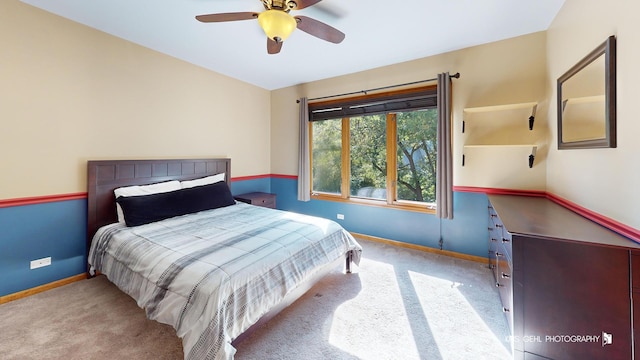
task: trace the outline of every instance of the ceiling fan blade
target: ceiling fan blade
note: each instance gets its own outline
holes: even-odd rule
[[[282,47],[283,42],[277,42],[271,39],[272,38],[267,38],[267,50],[268,54],[275,54],[279,53]]]
[[[233,13],[219,13],[215,14],[199,15],[195,17],[198,21],[206,23],[215,22],[220,22],[233,21],[244,20],[257,19],[258,13],[252,12],[237,12]]]
[[[322,0],[294,0],[294,1],[297,5],[295,8],[295,10],[300,10],[313,5],[314,5]]]
[[[338,30],[324,23],[309,17],[303,16],[294,16],[297,21],[297,28],[309,34],[332,43],[339,43],[343,41],[345,37],[345,34]]]

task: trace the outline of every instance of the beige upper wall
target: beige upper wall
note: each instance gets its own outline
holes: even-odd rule
[[[604,3],[597,0],[568,0],[547,32],[543,32],[386,67],[270,92],[155,52],[26,5],[17,0],[0,1],[0,38],[3,48],[0,58],[0,153],[0,169],[0,199],[85,191],[85,163],[87,159],[227,156],[233,158],[233,176],[271,173],[297,174],[297,97],[315,97],[379,87],[433,77],[441,71],[460,72],[463,78],[454,81],[454,145],[456,186],[470,181],[458,162],[463,140],[459,130],[464,107],[534,101],[539,101],[537,123],[543,122],[539,136],[548,131],[541,156],[534,170],[533,183],[527,183],[525,188],[541,188],[635,228],[640,228],[640,189],[640,167],[635,166],[640,149],[640,123],[635,117],[640,79],[640,49],[635,44],[640,34],[640,25],[634,20],[640,5],[621,0]],[[611,34],[618,36],[618,149],[556,150],[555,80],[567,69]],[[481,166],[490,169],[497,165],[490,161]]]
[[[624,0],[601,1],[597,0],[567,0],[547,32],[548,99],[556,99],[556,79],[611,35],[617,35],[617,149],[557,150],[556,103],[550,105],[548,115],[553,145],[549,154],[547,169],[547,187],[548,191],[598,213],[640,230],[640,168],[637,164],[640,153],[640,125],[637,102],[640,97],[640,48],[637,43],[640,38],[640,23],[636,20],[640,9],[640,3]]]
[[[86,191],[86,160],[93,159],[126,158],[232,157],[233,176],[270,173],[270,93],[265,90],[184,62],[51,14],[14,0],[2,0],[0,4],[0,43],[4,46],[0,55],[0,154],[0,199],[79,192]]]
[[[546,126],[546,109],[548,105],[545,99],[546,85],[546,32],[540,32],[524,36],[376,69],[273,91],[272,96],[271,134],[272,138],[271,164],[273,173],[297,175],[298,107],[295,100],[303,96],[311,98],[356,91],[433,78],[440,72],[461,73],[461,79],[453,79],[454,184],[462,186],[484,186],[544,190],[546,174],[544,162],[548,145],[548,138]],[[506,159],[476,155],[472,165],[461,166],[461,151],[467,135],[461,134],[461,124],[464,108],[515,103],[521,102],[539,102],[538,121],[534,138],[527,140],[537,142],[541,148],[536,166],[530,170],[526,164],[527,154],[511,168],[505,164]],[[527,125],[528,114],[521,122],[523,130]]]

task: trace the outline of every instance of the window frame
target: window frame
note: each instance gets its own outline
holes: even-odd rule
[[[437,203],[431,203],[397,199],[397,121],[396,116],[397,112],[415,111],[423,109],[437,109],[437,101],[435,105],[405,110],[380,111],[376,114],[384,113],[386,117],[386,156],[387,165],[386,184],[387,196],[385,200],[370,199],[351,197],[350,192],[351,161],[350,150],[350,117],[333,118],[333,120],[341,119],[341,139],[342,143],[341,156],[341,181],[340,194],[322,192],[313,190],[313,151],[309,151],[310,183],[311,199],[351,203],[363,205],[397,209],[435,214]],[[385,99],[415,99],[417,95],[422,94],[435,100],[437,93],[437,84],[413,88],[371,95],[367,95],[313,103],[309,104],[310,119],[312,119],[312,112],[317,109],[337,108],[343,106],[351,106],[361,104],[385,102]],[[313,150],[313,126],[309,126],[309,148]]]

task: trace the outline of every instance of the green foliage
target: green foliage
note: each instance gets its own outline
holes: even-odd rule
[[[313,140],[312,159],[313,189],[315,191],[334,193],[340,193],[341,183],[341,153],[342,149],[341,138],[341,119],[333,119],[335,120],[317,121],[312,123]]]
[[[426,202],[435,202],[436,167],[437,151],[437,109],[432,109],[397,114],[397,150],[398,182],[397,191],[398,199]]]
[[[383,114],[379,115],[372,115],[364,117],[355,117],[350,119],[350,142],[351,168],[350,191],[352,196],[361,196],[372,197],[368,192],[360,189],[369,190],[364,188],[382,189],[386,189],[386,175],[387,171],[386,160],[386,116]],[[377,197],[386,198],[386,194],[379,192]]]

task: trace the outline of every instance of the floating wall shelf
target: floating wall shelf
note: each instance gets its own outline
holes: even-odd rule
[[[499,147],[506,148],[530,148],[531,150],[528,156],[528,162],[529,168],[532,168],[533,166],[537,150],[537,145],[533,144],[492,144],[488,145],[464,145],[463,147],[462,162],[462,166],[465,166],[465,159],[466,161],[465,151],[466,149],[479,148],[501,148]]]
[[[528,118],[528,122],[529,130],[533,130],[537,106],[537,102],[527,102],[525,103],[517,103],[513,104],[497,105],[477,107],[465,108],[464,113],[470,114],[477,113],[498,112],[508,110],[531,109],[530,114]],[[465,120],[462,121],[462,133],[466,132],[465,131]]]

